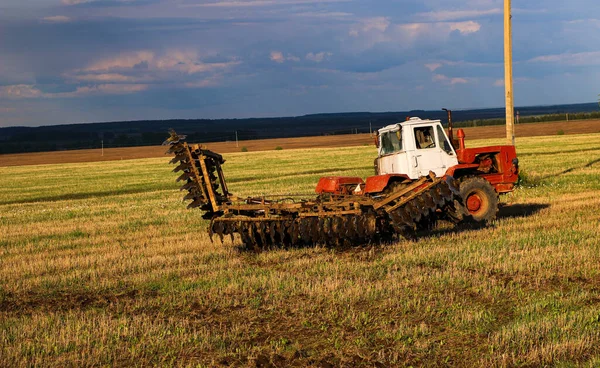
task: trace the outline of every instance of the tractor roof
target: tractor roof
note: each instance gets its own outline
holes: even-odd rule
[[[436,123],[441,123],[441,121],[440,120],[436,120],[422,119],[418,117],[412,117],[407,120],[402,122],[386,126],[380,129],[379,128],[379,133],[384,133],[386,132],[398,130],[398,126],[400,125],[405,126],[409,125],[411,126],[426,125]]]

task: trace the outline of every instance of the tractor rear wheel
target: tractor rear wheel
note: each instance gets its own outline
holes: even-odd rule
[[[495,190],[488,181],[480,177],[469,177],[462,180],[460,184],[460,191],[464,206],[473,221],[477,223],[490,223],[495,219],[498,211],[498,196]]]

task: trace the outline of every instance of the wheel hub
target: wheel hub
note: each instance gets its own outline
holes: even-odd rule
[[[467,209],[471,212],[476,212],[481,208],[481,204],[482,202],[480,197],[476,194],[473,194],[468,197],[467,202]]]

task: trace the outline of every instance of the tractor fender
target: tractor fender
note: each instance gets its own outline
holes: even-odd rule
[[[446,173],[445,174],[456,178],[462,176],[460,172],[463,171],[469,171],[476,170],[479,166],[479,164],[458,164],[447,169]]]
[[[387,187],[390,182],[399,181],[410,180],[409,176],[402,174],[387,174],[383,175],[377,175],[366,178],[365,193],[376,193],[381,192]]]
[[[321,177],[314,191],[319,194],[328,193],[340,195],[345,194],[349,194],[347,189],[352,186],[355,187],[364,185],[364,181],[359,177],[337,177],[332,176],[328,177]]]

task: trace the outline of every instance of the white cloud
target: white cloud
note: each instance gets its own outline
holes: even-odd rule
[[[270,56],[270,60],[271,60],[277,63],[283,63],[286,61],[292,61],[296,62],[300,61],[300,58],[294,55],[288,53],[286,57],[281,51],[271,51]]]
[[[596,65],[600,64],[600,51],[594,51],[592,52],[567,53],[548,55],[539,56],[531,59],[527,62],[534,63],[554,63],[571,66],[579,66]]]
[[[63,0],[60,2],[64,5],[75,5],[92,2],[96,0]]]
[[[533,80],[532,78],[524,77],[513,78],[513,83],[515,83],[528,82]],[[498,87],[505,87],[504,79],[498,79],[494,81],[493,86]]]
[[[81,81],[102,82],[133,82],[140,81],[140,79],[135,77],[129,76],[124,75],[116,73],[108,73],[104,74],[86,74],[78,75],[74,76],[74,78]]]
[[[61,0],[61,4],[69,6],[90,3],[102,1],[103,0]],[[141,1],[139,0],[112,0],[112,2],[117,3],[123,4],[134,3],[137,1]]]
[[[310,4],[333,3],[349,2],[353,0],[261,0],[231,1],[220,1],[208,3],[200,4],[189,4],[185,6],[191,7],[193,6],[204,7],[260,7],[282,5],[295,5]]]
[[[478,18],[483,16],[503,14],[503,9],[497,8],[482,10],[454,10],[450,11],[446,10],[429,12],[421,13],[417,13],[416,17],[431,21],[440,22],[456,20],[463,19],[467,18],[468,19]]]
[[[433,72],[442,66],[442,64],[440,63],[431,63],[423,65],[432,72]]]
[[[464,21],[466,22],[462,22],[448,23],[448,24],[452,32],[453,31],[459,31],[462,35],[467,34],[474,33],[478,32],[481,28],[480,24],[474,21]]]
[[[304,57],[308,60],[319,63],[326,59],[327,59],[333,55],[333,53],[329,52],[324,52],[314,53],[310,52]]]
[[[385,32],[391,24],[389,18],[385,17],[374,17],[370,18],[365,18],[360,21],[360,23],[352,27],[349,32],[349,36],[357,37],[361,33],[368,33],[374,31],[381,33]]]
[[[141,67],[153,62],[155,57],[154,53],[150,51],[136,51],[134,52],[123,53],[113,57],[103,59],[93,63],[88,67],[83,70],[89,71],[105,71],[117,69],[128,69],[136,67]]]
[[[101,85],[83,86],[77,87],[75,91],[69,92],[47,93],[42,91],[34,85],[15,85],[0,87],[0,98],[15,99],[49,98],[66,98],[81,97],[91,95],[122,94],[128,94],[142,91],[147,89],[149,86],[142,84],[99,84]]]
[[[294,14],[297,16],[304,17],[325,18],[330,19],[339,18],[343,19],[346,18],[351,17],[355,14],[344,12],[330,12],[325,11],[321,12],[305,12]]]
[[[206,63],[202,62],[197,52],[188,50],[171,50],[157,56],[153,51],[140,51],[123,53],[116,56],[95,62],[82,71],[89,72],[103,73],[115,71],[120,71],[121,73],[147,70],[148,71],[163,71],[180,72],[189,74],[193,74],[225,69],[240,63],[235,60],[218,63]]]
[[[33,98],[42,97],[43,93],[32,85],[18,84],[20,85],[12,85],[4,86],[0,87],[0,98],[14,99],[18,99]]]
[[[451,78],[447,76],[440,74],[434,74],[435,75],[431,79],[435,82],[441,82],[445,84],[455,85],[456,84],[465,84],[470,83],[468,82],[470,81],[465,78]]]
[[[71,21],[71,18],[62,15],[58,15],[56,16],[49,16],[42,18],[43,21],[53,23],[66,23]]]
[[[270,55],[270,59],[275,62],[280,63],[282,63],[286,60],[285,59],[282,52],[278,51],[271,51]]]

